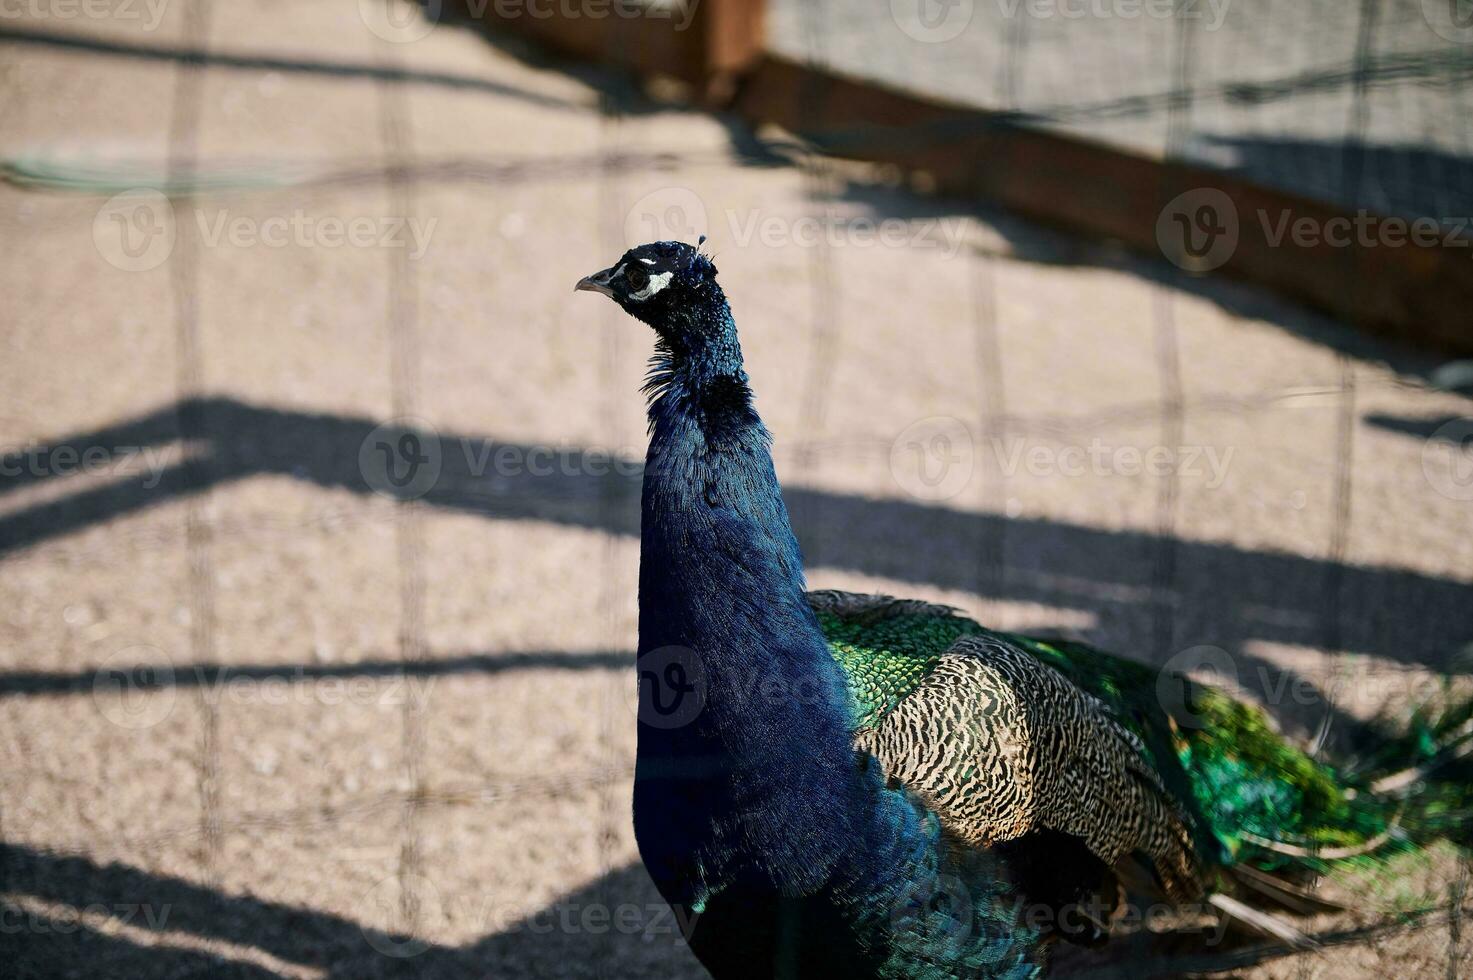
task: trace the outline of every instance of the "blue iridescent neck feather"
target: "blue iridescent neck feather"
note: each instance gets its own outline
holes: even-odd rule
[[[773,467],[768,434],[752,405],[732,315],[719,290],[712,289],[710,306],[684,309],[681,322],[655,325],[661,339],[649,385],[651,434],[642,499],[640,591],[640,655],[667,657],[670,649],[688,650],[704,696],[703,709],[690,723],[673,729],[641,724],[636,805],[642,852],[664,890],[698,889],[698,880],[728,886],[753,876],[784,892],[801,893],[874,874],[896,876],[934,842],[919,811],[906,801],[881,799],[879,777],[855,764],[853,700],[805,598],[801,558]],[[690,796],[670,792],[672,781],[700,785]],[[864,867],[851,865],[856,845],[869,848]],[[756,838],[762,847],[735,847],[733,841]]]
[[[902,787],[888,785],[880,765],[855,749],[855,701],[807,600],[802,562],[772,462],[769,435],[755,410],[732,312],[714,279],[711,274],[674,280],[651,304],[614,296],[659,336],[647,383],[650,436],[642,493],[639,592],[640,719],[634,793],[636,839],[646,868],[666,901],[701,918],[690,941],[705,964],[766,964],[783,977],[801,972],[789,961],[799,947],[808,975],[908,977],[986,976],[1027,977],[1033,973],[1030,935],[956,928],[950,913],[919,908],[923,929],[896,924],[960,873],[975,885],[979,920],[995,921],[1003,883],[983,855],[961,866],[936,817]],[[683,709],[664,715],[659,696]]]

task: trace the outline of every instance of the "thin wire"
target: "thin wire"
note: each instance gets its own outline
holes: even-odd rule
[[[621,761],[614,735],[620,700],[619,686],[605,685],[599,707],[599,754],[607,777],[595,786],[597,810],[595,832],[598,863],[597,901],[606,911],[616,904],[612,895],[615,855],[631,808],[621,795],[622,806],[615,802],[615,788],[625,786],[625,776],[614,774]],[[624,225],[619,182],[623,115],[613,94],[605,89],[600,95],[597,186],[599,240],[609,261],[624,251]],[[613,636],[619,628],[619,609],[624,596],[619,563],[620,538],[613,528],[623,500],[614,481],[600,481],[597,502],[600,553],[596,616],[604,636]],[[616,306],[601,303],[599,315],[605,320],[605,328],[600,331],[598,369],[603,442],[610,447],[620,444],[618,405],[630,393],[620,374],[622,331]],[[616,967],[612,935],[600,934],[594,941],[600,948],[594,962],[594,976],[607,977]],[[618,683],[632,683],[633,677],[619,676]],[[619,44],[627,44],[628,34],[619,34]]]
[[[981,395],[980,456],[993,462],[981,473],[983,507],[994,513],[1007,513],[1008,475],[997,450],[1006,440],[1008,433],[1005,380],[997,313],[996,278],[992,257],[979,253],[975,259],[976,269],[971,278],[971,302],[979,384]],[[1005,595],[1007,578],[1007,521],[979,522],[977,595],[988,605]]]
[[[207,439],[208,425],[197,400],[204,391],[199,312],[199,254],[192,221],[175,221],[176,240],[168,265],[174,307],[177,415],[180,438],[186,443]],[[212,523],[206,516],[211,486],[216,483],[209,458],[197,457],[183,463],[187,485],[197,490],[187,496],[184,512],[191,656],[195,663],[213,663],[217,658]],[[205,881],[218,887],[221,838],[219,742],[219,704],[203,687],[195,695],[201,722],[201,740],[197,762],[200,803],[200,863]],[[172,116],[169,131],[168,170],[172,178],[186,182],[197,167],[204,66],[201,59],[179,61],[175,72]],[[183,31],[192,48],[203,53],[209,39],[211,5],[205,0],[185,7]],[[174,204],[192,212],[192,198],[186,195]]]
[[[811,320],[809,331],[808,363],[801,397],[797,429],[806,440],[824,431],[828,395],[838,354],[838,334],[835,321],[836,291],[834,263],[826,235],[820,235],[808,252]],[[803,101],[806,112],[819,113],[829,97],[830,76],[821,70],[824,64],[824,31],[821,19],[827,8],[824,3],[805,4],[801,21],[806,62],[811,71],[803,84],[810,89]],[[809,147],[801,154],[800,163],[805,199],[821,227],[828,223],[830,202],[831,162],[826,157]],[[795,483],[809,479],[818,461],[813,453],[799,449],[795,458]],[[809,536],[805,561],[814,565],[823,559],[816,551],[817,536]],[[800,527],[818,519],[818,514],[806,513],[794,515]]]
[[[1161,476],[1157,488],[1155,531],[1156,537],[1153,576],[1153,651],[1158,663],[1165,662],[1175,646],[1177,590],[1177,521],[1179,488],[1178,464],[1174,454],[1168,471]],[[1164,283],[1153,286],[1154,341],[1161,396],[1159,425],[1160,445],[1168,447],[1182,446],[1185,421],[1183,389],[1174,304],[1175,291]],[[1192,19],[1182,16],[1189,0],[1178,0],[1173,10],[1174,56],[1172,64],[1174,97],[1168,110],[1164,157],[1168,161],[1179,158],[1188,135],[1193,98],[1187,69],[1192,57]]]
[[[1341,352],[1336,357],[1341,393],[1337,402],[1331,507],[1332,520],[1325,571],[1323,602],[1323,646],[1330,660],[1330,681],[1325,687],[1325,710],[1310,747],[1311,756],[1318,757],[1326,747],[1337,713],[1337,693],[1349,666],[1343,647],[1342,605],[1344,586],[1344,564],[1349,547],[1352,504],[1356,391],[1356,364]],[[1360,0],[1354,61],[1358,68],[1354,76],[1350,116],[1342,149],[1341,197],[1358,196],[1364,177],[1364,137],[1369,122],[1368,67],[1374,55],[1378,0]],[[1358,252],[1354,249],[1343,250],[1347,288],[1354,289],[1357,281]]]
[[[1000,7],[1006,17],[1004,50],[999,72],[999,88],[1002,108],[1004,112],[1016,111],[1020,105],[1021,80],[1025,64],[1025,55],[1028,48],[1028,28],[1031,17],[1023,14],[1021,8],[1014,8],[1009,14],[1006,7]]]
[[[175,291],[179,426],[185,440],[208,437],[208,419],[189,406],[203,385],[199,339],[198,252],[191,228],[182,228],[170,272]],[[208,487],[213,485],[213,465],[207,457],[193,464],[204,492],[189,496],[185,527],[190,573],[191,646],[197,663],[215,662],[216,650],[212,543],[218,527],[237,525],[207,517]],[[1340,570],[1348,544],[1356,386],[1354,363],[1342,355],[1340,387],[1325,390],[1340,393],[1336,446],[1335,514],[1326,605],[1327,637],[1340,636]],[[396,251],[390,255],[389,312],[393,406],[396,415],[412,413],[418,401],[417,281],[408,260]],[[401,602],[400,657],[408,664],[423,660],[424,573],[421,504],[404,503],[394,513]],[[820,432],[834,358],[823,355],[823,344],[833,344],[833,260],[821,243],[813,256],[814,317],[813,358],[804,398],[804,435]],[[1004,375],[997,335],[995,281],[986,262],[972,281],[980,373],[984,380],[983,432],[1004,431],[1009,419],[1002,396]],[[414,210],[416,162],[408,160],[408,105],[396,78],[380,79],[380,118],[388,167],[369,179],[387,181],[392,200],[406,216]],[[390,799],[404,814],[399,872],[401,895],[420,865],[416,814],[435,797],[423,784],[423,723],[416,698],[404,703],[404,751],[411,789]],[[206,720],[200,754],[201,817],[197,827],[178,832],[199,837],[207,876],[218,882],[218,850],[227,825],[220,817],[217,705],[203,697],[200,708]],[[178,187],[191,188],[197,168],[201,62],[183,62],[177,69],[168,179]],[[1162,379],[1161,419],[1163,444],[1178,445],[1187,406],[1182,392],[1174,310],[1162,291],[1157,309],[1157,360]],[[1163,595],[1174,590],[1176,483],[1174,472],[1158,493],[1157,530],[1169,547],[1157,560]],[[617,626],[617,535],[605,533],[599,611],[608,629]],[[604,790],[599,861],[607,871],[616,837],[611,830],[610,788],[625,772],[602,766],[590,778]],[[600,375],[608,403],[616,397],[617,332],[606,330]],[[1169,101],[1168,148],[1181,146],[1180,113],[1191,110],[1191,90],[1183,88],[1184,98]],[[617,152],[598,155],[602,194],[610,193],[617,173],[628,172]],[[809,199],[819,205],[826,194],[824,160],[809,155]],[[197,4],[186,11],[186,32],[199,35],[201,51],[208,36],[208,5]],[[532,178],[530,174],[463,172],[489,184]],[[1357,114],[1363,127],[1366,73],[1357,74]],[[614,756],[607,699],[601,751]],[[304,825],[316,817],[304,812],[282,816],[287,825]],[[1162,608],[1167,642],[1172,636],[1169,603]],[[1187,41],[1180,37],[1179,66],[1184,80]],[[177,191],[176,198],[187,205],[197,189]],[[606,130],[618,135],[612,111],[605,117]],[[495,795],[511,784],[492,784],[482,792]],[[616,505],[612,497],[600,496],[600,509]],[[604,218],[617,213],[602,196]],[[1003,574],[1001,543],[993,548]],[[823,442],[803,440],[805,450]]]
[[[409,790],[400,811],[400,849],[395,873],[399,894],[397,929],[406,934],[419,937],[423,927],[423,860],[420,835],[420,809],[427,792],[423,760],[426,749],[423,710],[420,698],[406,697],[401,700],[401,742],[405,775]],[[387,319],[391,406],[395,418],[413,417],[419,402],[420,359],[417,333],[418,287],[415,264],[404,249],[391,249],[387,256]],[[376,84],[381,149],[385,159],[387,197],[392,211],[406,219],[416,214],[416,185],[405,176],[405,166],[413,157],[411,110],[394,44],[384,41],[377,46],[376,57],[384,69]],[[407,666],[423,662],[427,656],[424,635],[425,578],[422,503],[412,499],[394,501],[402,516],[394,523],[400,614],[399,657]],[[382,0],[388,6],[398,0]]]
[[[981,471],[983,509],[1008,516],[1009,475],[997,451],[1008,437],[1009,427],[1006,393],[1006,380],[998,318],[998,256],[979,246],[975,251],[976,273],[970,277],[972,314],[981,400],[980,438],[982,458],[992,462]],[[1008,573],[1007,542],[1008,520],[980,522],[976,590],[986,612],[982,621],[1001,624],[999,604],[1006,593]],[[1014,10],[1007,18],[1000,88],[1003,112],[1016,110],[1029,18]]]

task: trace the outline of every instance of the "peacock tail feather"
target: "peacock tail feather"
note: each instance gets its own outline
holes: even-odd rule
[[[1225,889],[1233,870],[1245,866],[1290,878],[1335,874],[1357,884],[1392,878],[1387,872],[1444,841],[1468,844],[1467,819],[1473,808],[1473,773],[1463,755],[1473,749],[1473,701],[1463,701],[1438,715],[1419,713],[1403,733],[1386,740],[1377,753],[1357,768],[1320,761],[1279,732],[1264,711],[1214,688],[1164,676],[1159,670],[1079,643],[991,631],[947,608],[878,597],[822,592],[810,594],[821,629],[853,692],[859,743],[926,696],[949,659],[964,647],[983,660],[1021,652],[1103,707],[1104,725],[1118,726],[1171,804],[1165,812],[1183,815],[1204,891]],[[995,717],[996,710],[943,703],[930,709],[939,717],[956,711]],[[1051,826],[1069,822],[1070,816],[1044,812],[1030,816],[1031,825]],[[890,760],[904,772],[923,772],[933,792],[950,778]],[[984,773],[967,773],[978,793],[993,793]],[[1163,685],[1187,685],[1184,699],[1162,697]],[[959,729],[938,723],[934,731],[959,740]],[[957,700],[975,696],[964,685],[952,684]],[[1110,864],[1118,855],[1108,851],[1100,856]],[[926,799],[928,786],[912,786]],[[1076,804],[1066,793],[1059,805]],[[1109,739],[1103,731],[1083,737]]]

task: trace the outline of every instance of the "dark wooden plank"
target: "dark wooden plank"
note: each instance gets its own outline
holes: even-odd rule
[[[1140,251],[1165,256],[1195,271],[1220,271],[1270,287],[1368,329],[1450,352],[1473,354],[1473,238],[1425,225],[1426,240],[1394,244],[1409,221],[1347,211],[1333,204],[1262,188],[1227,172],[1145,157],[1037,128],[1026,117],[994,113],[886,89],[875,83],[769,55],[745,79],[735,104],[736,111],[753,122],[777,123],[834,155],[891,164],[927,175],[940,194],[985,199],[1047,223],[1091,236],[1118,240]],[[1214,240],[1201,228],[1228,229],[1236,223],[1236,244],[1214,251],[1204,248]],[[1196,261],[1181,248],[1187,230],[1206,254]],[[1316,230],[1318,241],[1293,239],[1296,221]]]
[[[457,16],[493,30],[521,35],[568,57],[630,69],[642,75],[666,75],[694,85],[705,100],[729,100],[738,75],[753,64],[761,54],[766,0],[683,0],[678,4],[656,7],[634,0],[585,0],[574,7],[554,0],[449,0]]]

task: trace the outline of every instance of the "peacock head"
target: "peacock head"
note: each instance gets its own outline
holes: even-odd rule
[[[702,341],[723,335],[730,329],[730,316],[724,295],[716,281],[717,270],[709,257],[701,253],[698,247],[675,241],[660,241],[639,246],[628,251],[611,267],[580,279],[574,289],[598,292],[611,298],[628,313],[654,328],[661,337],[677,351],[687,351],[699,348]]]

